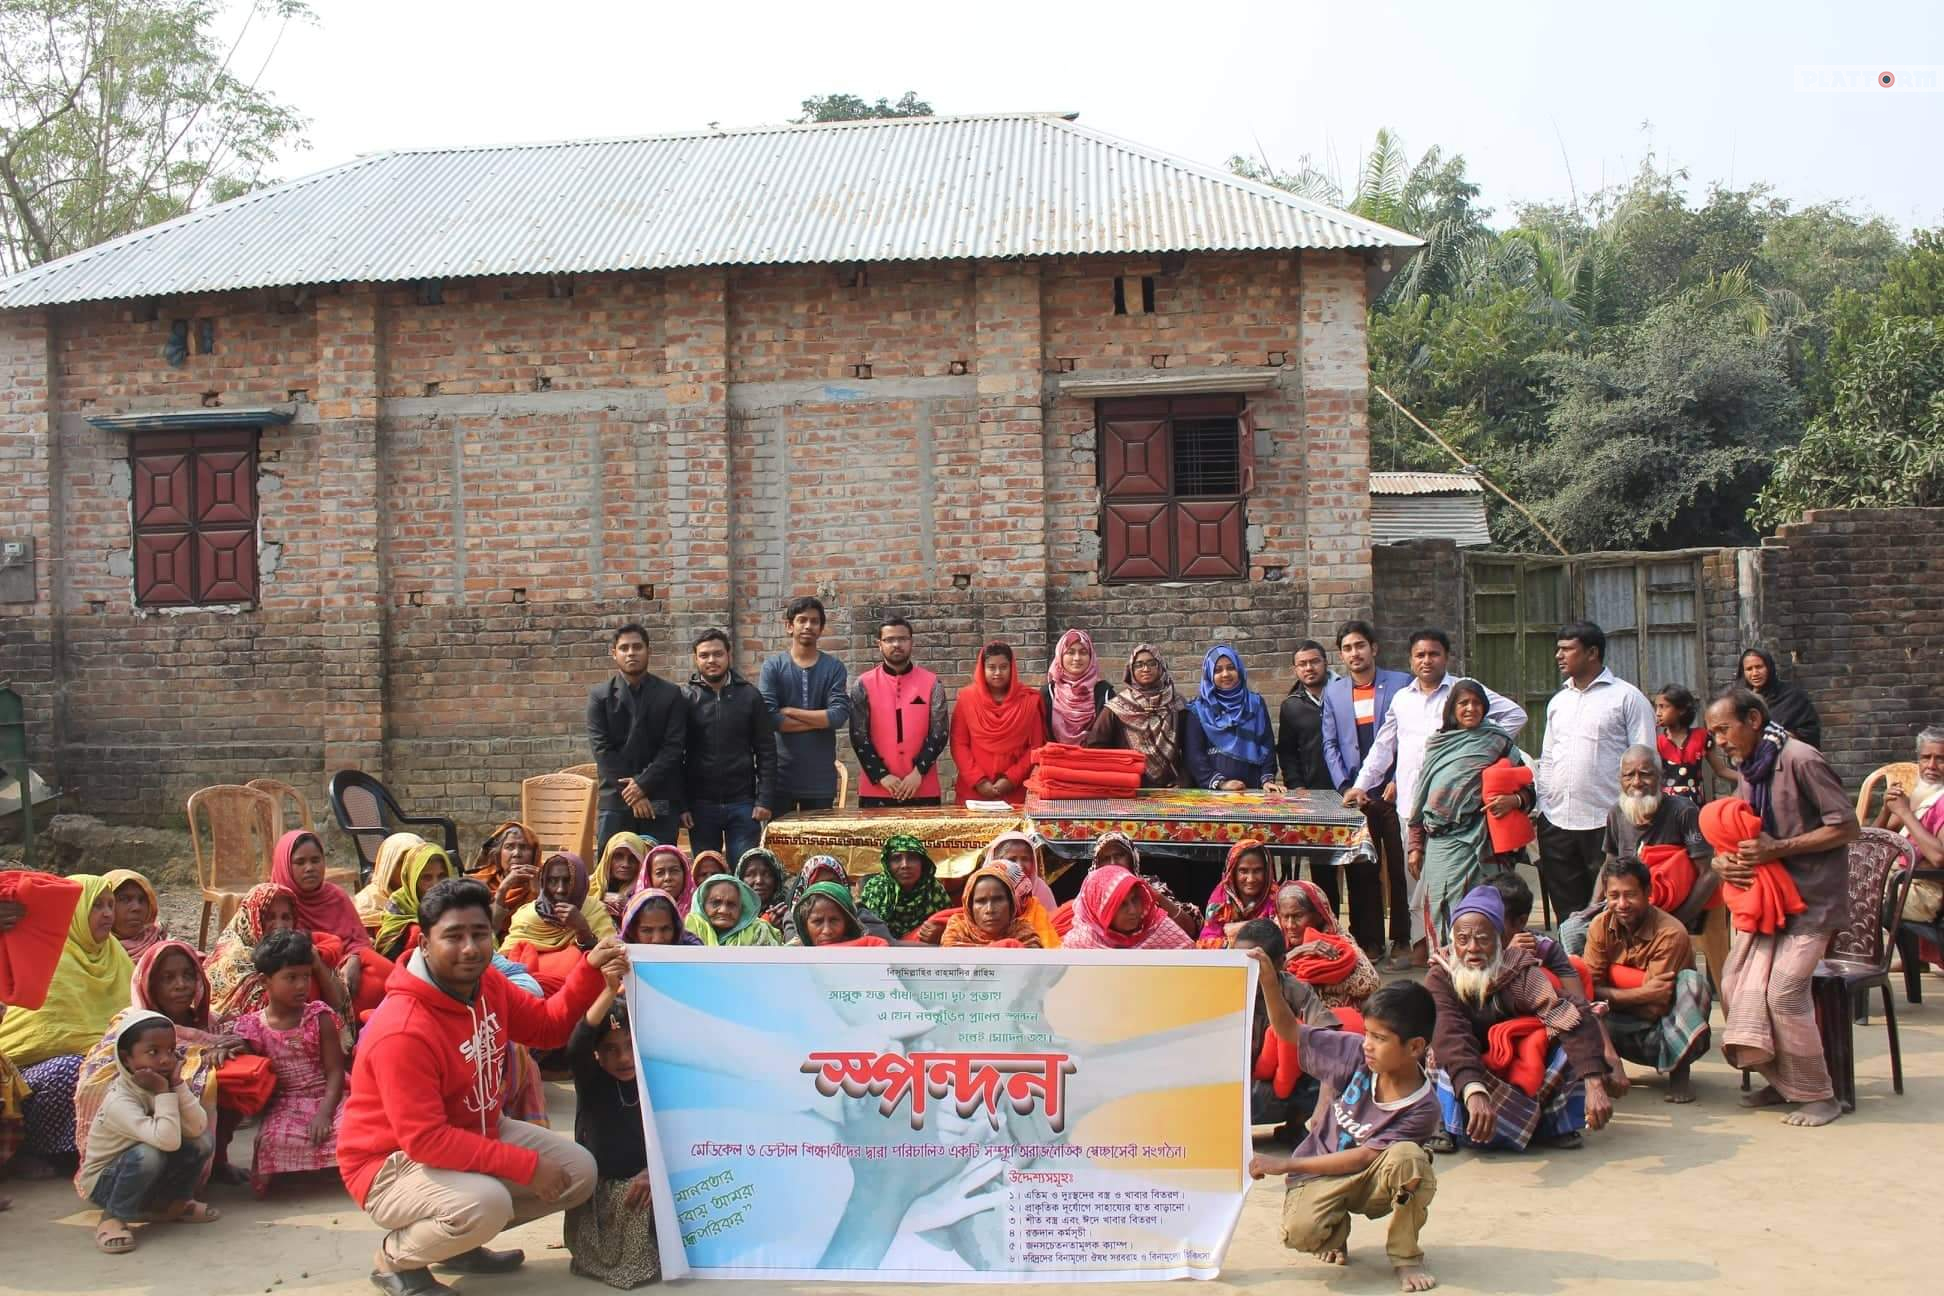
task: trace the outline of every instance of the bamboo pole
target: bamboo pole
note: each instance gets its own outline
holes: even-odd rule
[[[1570,556],[1570,552],[1541,522],[1522,505],[1464,459],[1455,448],[1380,385],[1372,384],[1372,389],[1426,434],[1452,457],[1463,470],[1476,477],[1522,516],[1564,556]]]

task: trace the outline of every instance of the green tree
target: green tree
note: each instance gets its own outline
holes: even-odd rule
[[[1772,455],[1793,441],[1800,425],[1801,400],[1788,377],[1777,341],[1750,333],[1743,320],[1688,299],[1665,303],[1594,354],[1556,353],[1542,358],[1554,389],[1546,439],[1520,475],[1516,492],[1575,551],[1745,542],[1752,538],[1744,518],[1747,501],[1764,482]]]
[[[1843,370],[1834,382],[1832,408],[1815,419],[1800,443],[1783,455],[1749,515],[1752,522],[1765,528],[1796,520],[1810,509],[1944,505],[1944,316],[1923,317],[1899,315],[1877,320],[1866,335],[1845,352]]]
[[[261,69],[248,81],[230,65],[241,37],[219,38],[215,27],[228,8],[219,0],[0,0],[0,257],[10,273],[185,213],[199,203],[247,190],[284,145],[301,142],[302,118],[259,86]],[[309,17],[302,0],[254,0],[244,8],[245,23]]]
[[[873,103],[853,94],[834,94],[808,97],[800,103],[803,116],[792,120],[797,124],[932,116],[935,112],[929,103],[918,99],[914,91],[908,91],[894,103],[881,96]]]

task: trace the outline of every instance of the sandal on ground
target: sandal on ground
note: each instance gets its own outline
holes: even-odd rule
[[[204,1202],[191,1200],[178,1210],[172,1212],[166,1217],[168,1222],[202,1224],[211,1223],[221,1218],[221,1212],[216,1208]]]
[[[106,1254],[115,1255],[124,1254],[134,1249],[136,1245],[135,1237],[124,1222],[102,1222],[95,1231],[94,1242],[98,1250]]]
[[[1456,1140],[1450,1132],[1440,1128],[1422,1143],[1425,1150],[1434,1154],[1454,1154],[1457,1149]]]

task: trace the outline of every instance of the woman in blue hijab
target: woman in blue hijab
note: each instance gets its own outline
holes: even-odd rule
[[[1189,706],[1190,722],[1187,727],[1187,761],[1194,786],[1214,790],[1238,791],[1248,789],[1283,790],[1276,778],[1276,752],[1268,708],[1260,695],[1250,690],[1242,657],[1232,645],[1216,645],[1204,657],[1199,693]]]

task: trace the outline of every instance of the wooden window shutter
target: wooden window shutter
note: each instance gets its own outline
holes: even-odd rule
[[[192,606],[201,604],[254,602],[258,593],[255,540],[257,523],[255,430],[232,430],[137,437],[131,452],[136,602],[144,606]]]
[[[1244,505],[1253,480],[1252,429],[1242,397],[1231,395],[1101,401],[1098,411],[1103,577],[1109,581],[1219,580],[1246,577]]]

